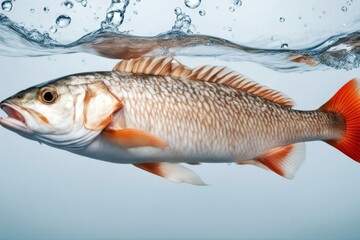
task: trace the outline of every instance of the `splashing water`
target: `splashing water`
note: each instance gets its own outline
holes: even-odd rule
[[[171,30],[154,36],[137,36],[118,30],[124,22],[126,10],[129,5],[129,0],[112,0],[110,6],[107,10],[105,20],[101,22],[101,28],[85,35],[78,40],[68,44],[63,44],[50,37],[48,33],[42,33],[35,29],[30,30],[10,20],[7,16],[0,14],[0,54],[7,56],[49,56],[55,54],[64,54],[82,52],[99,55],[107,58],[126,59],[144,56],[152,56],[156,55],[169,56],[212,57],[229,61],[249,61],[261,64],[269,68],[279,71],[307,71],[323,69],[330,67],[338,69],[350,69],[360,67],[360,31],[347,32],[329,38],[311,47],[296,49],[292,49],[291,43],[283,41],[278,48],[259,48],[233,42],[223,38],[200,34],[192,34],[197,30],[190,16],[179,7],[174,8],[175,20]],[[49,27],[49,32],[53,34],[57,33],[59,29],[67,28],[73,19],[68,15],[62,14],[56,18],[55,25]],[[188,11],[196,11],[198,17],[204,17],[206,12],[204,3],[189,0],[184,2]],[[231,15],[235,14],[244,7],[242,1],[234,0],[231,5],[227,7]],[[71,9],[75,6],[71,1],[67,0],[62,3],[67,9]],[[87,1],[76,0],[81,8],[89,5]],[[2,6],[3,10],[9,9],[8,4],[12,1],[3,1]],[[276,19],[285,25],[285,16],[280,16]],[[225,31],[233,32],[234,27],[226,26]],[[296,19],[303,20],[303,16],[298,15]],[[200,4],[204,9],[196,9]],[[133,10],[134,15],[138,15],[138,11]],[[141,3],[137,0],[133,5]],[[46,7],[48,13],[50,8]]]

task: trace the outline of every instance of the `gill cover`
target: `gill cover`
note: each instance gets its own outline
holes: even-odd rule
[[[114,95],[110,91],[107,87],[103,82],[95,82],[97,83],[88,84],[84,99],[84,125],[87,129],[95,131],[101,130],[105,128],[111,121],[112,117],[112,113],[123,107],[122,102]]]

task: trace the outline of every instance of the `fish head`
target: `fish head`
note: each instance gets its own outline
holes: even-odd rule
[[[119,108],[120,104],[108,99],[106,94],[107,90],[104,88],[103,83],[92,83],[74,84],[71,79],[65,79],[65,81],[55,81],[45,84],[35,86],[22,91],[4,100],[0,103],[0,107],[8,116],[0,119],[0,124],[4,127],[24,137],[47,144],[54,147],[70,150],[81,149],[94,140],[99,133],[108,125],[111,120],[111,114]],[[108,104],[115,104],[116,106],[110,105]]]

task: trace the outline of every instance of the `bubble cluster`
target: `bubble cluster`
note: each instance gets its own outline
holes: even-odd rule
[[[61,28],[64,28],[68,26],[71,22],[71,18],[67,15],[61,15],[57,17],[56,22],[57,26]]]
[[[2,9],[3,10],[9,12],[12,10],[12,1],[8,0],[4,1],[3,1],[1,5]]]
[[[106,19],[101,23],[101,27],[102,29],[106,29],[114,31],[118,31],[118,27],[123,23],[125,11],[129,3],[129,0],[112,0],[112,2],[110,6],[107,10]]]
[[[174,13],[176,14],[176,20],[174,24],[173,29],[180,30],[188,30],[185,32],[189,33],[191,33],[193,32],[189,29],[191,25],[191,21],[192,23],[190,16],[182,12],[181,8],[178,7],[174,9]]]
[[[201,0],[185,0],[184,2],[187,7],[193,9],[197,8],[200,4],[201,2]]]

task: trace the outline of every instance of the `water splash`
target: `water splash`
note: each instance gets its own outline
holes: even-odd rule
[[[180,7],[174,8],[175,21],[170,31],[154,36],[148,37],[131,35],[127,32],[122,32],[118,29],[123,25],[126,10],[129,4],[129,0],[112,0],[111,4],[107,11],[106,18],[101,24],[101,28],[85,35],[78,40],[68,44],[58,42],[51,38],[48,33],[42,33],[35,29],[30,30],[21,25],[14,22],[4,15],[0,13],[0,54],[7,56],[49,56],[55,54],[77,53],[81,52],[99,55],[104,57],[118,59],[126,59],[144,56],[153,56],[157,55],[168,56],[211,57],[229,61],[249,61],[261,64],[269,68],[279,71],[309,71],[328,68],[349,69],[360,67],[360,31],[348,32],[328,39],[314,46],[301,49],[291,49],[293,46],[291,42],[281,41],[277,48],[257,48],[232,42],[223,38],[193,33],[195,28],[189,15],[182,11]],[[55,25],[49,26],[48,31],[53,34],[57,32],[59,28],[67,27],[71,21],[70,17],[64,14],[57,17]],[[188,11],[199,6],[201,1],[184,1]],[[234,0],[228,8],[231,13],[243,4],[241,0]],[[74,4],[69,0],[65,0],[62,5],[68,8],[73,8]],[[201,9],[196,11],[201,17],[206,14],[205,9]],[[87,1],[83,5],[84,0],[76,0],[80,6],[88,5]],[[236,31],[227,25],[224,30],[231,32]],[[285,17],[279,16],[280,23],[285,23]],[[189,7],[190,2],[196,5]],[[296,17],[301,20],[303,16]]]

